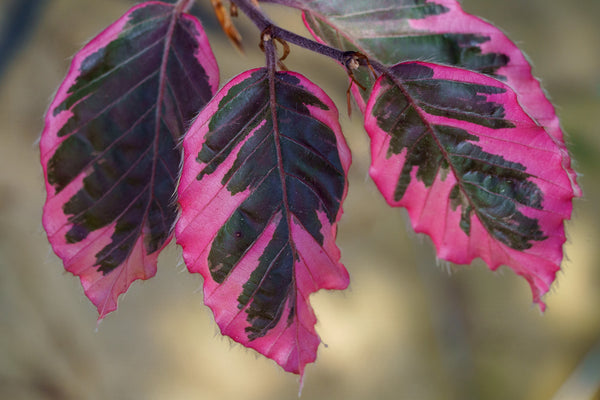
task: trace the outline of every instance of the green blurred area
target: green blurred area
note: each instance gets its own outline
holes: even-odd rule
[[[389,209],[368,177],[368,142],[357,111],[349,120],[345,114],[347,75],[334,63],[293,47],[287,66],[321,85],[336,102],[353,156],[349,192],[337,240],[353,283],[346,292],[321,292],[311,297],[319,320],[317,330],[328,347],[320,346],[317,364],[306,367],[303,399],[532,399],[600,399],[600,270],[599,266],[600,140],[600,2],[596,0],[463,0],[464,9],[496,23],[525,50],[557,108],[581,176],[584,198],[576,201],[573,220],[567,224],[569,240],[565,248],[568,258],[551,293],[545,297],[549,308],[543,316],[532,304],[528,284],[505,268],[492,273],[479,261],[470,266],[448,266],[436,261],[429,239],[411,234],[405,211]],[[120,300],[120,308],[96,327],[96,311],[85,297],[77,279],[64,272],[60,261],[52,253],[40,223],[45,194],[36,141],[42,129],[45,109],[67,70],[70,57],[88,40],[126,11],[133,2],[121,0],[49,0],[29,39],[14,56],[0,80],[0,310],[0,399],[297,399],[298,377],[283,372],[275,363],[220,336],[209,310],[202,305],[201,276],[187,274],[178,249],[172,244],[160,258],[158,276],[146,282],[136,282]],[[257,47],[258,33],[243,17],[237,21],[244,36],[246,55],[239,55],[221,34],[208,10],[208,0],[197,1],[208,17],[203,20],[222,71],[222,83],[245,69],[262,65],[262,55]],[[268,10],[285,27],[305,34],[298,13],[269,6]],[[10,0],[0,0],[0,13],[8,7]],[[0,25],[8,23],[1,13]]]

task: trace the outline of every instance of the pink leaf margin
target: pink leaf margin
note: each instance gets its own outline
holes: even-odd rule
[[[283,216],[279,213],[269,224],[253,246],[236,267],[236,273],[219,285],[212,279],[208,266],[208,256],[216,233],[229,217],[249,195],[249,190],[232,196],[220,182],[233,164],[235,156],[225,160],[213,174],[211,180],[198,185],[196,178],[202,167],[195,159],[198,152],[204,143],[209,121],[230,89],[249,77],[256,69],[242,73],[234,78],[221,89],[198,116],[184,140],[184,163],[178,192],[181,215],[176,225],[177,243],[183,247],[183,258],[190,272],[200,273],[204,279],[204,302],[213,312],[221,333],[277,362],[284,370],[303,376],[306,364],[314,362],[321,340],[314,328],[316,317],[308,302],[309,295],[321,289],[342,290],[349,285],[349,274],[340,261],[341,254],[335,243],[337,224],[343,212],[340,206],[335,224],[330,224],[324,213],[319,213],[324,241],[322,249],[317,249],[318,245],[293,217],[291,233],[294,242],[307,244],[308,251],[299,248],[300,260],[294,264],[295,282],[297,286],[296,314],[293,322],[289,327],[285,317],[265,336],[250,341],[244,331],[247,324],[244,309],[238,309],[236,300],[252,271],[251,265],[257,265],[257,260],[273,235],[278,221]],[[335,133],[342,166],[346,175],[351,162],[351,155],[338,121],[338,112],[334,104],[323,91],[300,74],[288,71],[284,73],[297,77],[301,86],[316,96],[329,107],[328,111],[309,106],[312,116],[332,128]],[[287,315],[290,305],[286,303],[283,315]],[[236,154],[242,143],[231,153]],[[346,187],[342,201],[348,192]],[[318,265],[318,269],[309,266]]]
[[[372,114],[373,107],[382,90],[383,76],[375,84],[365,112],[365,127],[371,139],[371,152],[372,160],[370,175],[390,206],[406,208],[415,232],[427,234],[431,237],[440,258],[458,264],[468,264],[477,257],[482,258],[493,271],[501,265],[507,265],[516,273],[526,279],[531,287],[534,301],[544,311],[546,306],[542,299],[543,295],[548,292],[563,259],[563,246],[565,240],[564,220],[571,217],[573,192],[570,179],[561,164],[561,153],[558,146],[534,120],[521,109],[517,97],[510,87],[496,79],[470,71],[421,62],[416,62],[434,70],[434,78],[497,87],[507,90],[504,94],[486,95],[488,101],[504,104],[506,114],[504,118],[516,124],[515,128],[493,129],[444,117],[425,114],[429,123],[455,126],[467,130],[481,139],[474,143],[490,154],[501,154],[509,160],[526,166],[530,178],[544,193],[543,210],[521,206],[518,210],[528,217],[538,219],[541,230],[549,237],[524,251],[515,250],[496,240],[488,233],[475,214],[472,215],[471,233],[468,237],[459,227],[461,208],[452,211],[449,200],[450,192],[457,180],[451,172],[445,177],[438,175],[432,186],[428,188],[417,179],[415,169],[411,173],[411,183],[400,201],[394,201],[394,192],[406,155],[406,150],[397,155],[387,156],[390,136],[380,128]]]
[[[151,254],[146,254],[143,241],[144,233],[138,239],[125,263],[109,274],[105,275],[94,267],[96,254],[110,242],[110,238],[115,228],[114,223],[89,234],[85,241],[86,245],[66,243],[65,235],[72,226],[61,208],[83,185],[84,174],[79,175],[58,194],[48,180],[48,163],[61,143],[70,136],[59,137],[57,134],[73,115],[70,110],[64,110],[54,116],[54,111],[68,96],[68,91],[75,83],[79,75],[83,63],[87,58],[119,37],[133,12],[150,5],[159,5],[173,7],[173,5],[157,1],[149,1],[132,7],[121,17],[84,46],[73,58],[68,73],[57,91],[46,113],[45,124],[40,140],[40,160],[44,174],[47,197],[43,209],[42,223],[53,250],[63,262],[65,269],[80,279],[85,294],[96,307],[99,315],[97,320],[102,320],[107,314],[117,309],[119,296],[127,291],[131,284],[136,280],[146,280],[156,275],[158,255],[172,239],[173,232],[161,248]],[[219,83],[219,73],[217,64],[212,52],[201,52],[201,49],[211,49],[208,39],[199,21],[191,15],[181,13],[181,18],[188,19],[196,28],[196,38],[199,44],[195,57],[206,67],[210,86],[215,93]]]

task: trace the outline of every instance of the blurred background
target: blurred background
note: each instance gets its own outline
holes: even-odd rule
[[[499,399],[556,400],[600,399],[600,207],[600,23],[599,0],[463,0],[464,9],[494,22],[525,50],[555,104],[570,141],[585,198],[576,201],[574,217],[567,225],[569,240],[565,247],[568,257],[556,284],[546,298],[548,308],[544,316],[532,305],[529,285],[506,268],[491,273],[480,261],[470,266],[448,266],[437,263],[429,240],[410,233],[405,211],[389,209],[368,177],[368,143],[357,111],[349,120],[345,114],[346,74],[335,63],[294,48],[287,65],[322,86],[335,99],[354,159],[350,174],[350,189],[339,230],[338,243],[353,283],[345,292],[320,292],[311,298],[319,320],[316,328],[326,346],[320,346],[317,363],[306,368],[303,399]],[[122,0],[0,0],[0,399],[295,399],[298,395],[298,377],[285,373],[273,362],[220,336],[209,310],[202,303],[201,276],[188,274],[174,243],[160,256],[157,276],[149,281],[134,283],[113,314],[96,326],[96,310],[84,296],[78,280],[64,271],[58,258],[52,253],[40,223],[45,194],[36,141],[42,129],[45,110],[68,68],[70,58],[84,43],[125,12],[134,2]],[[211,16],[207,0],[197,1],[222,73],[221,83],[263,62],[257,46],[258,32],[241,16],[236,23],[244,36],[246,55],[240,55],[229,44]],[[268,11],[285,27],[305,34],[297,12],[269,6]],[[13,25],[16,11],[25,22]]]

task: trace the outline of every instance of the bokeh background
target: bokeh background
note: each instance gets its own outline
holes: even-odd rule
[[[463,0],[464,9],[494,22],[524,49],[555,104],[570,141],[585,195],[575,203],[574,217],[568,224],[567,260],[552,292],[545,297],[549,308],[543,316],[532,304],[528,285],[506,268],[492,273],[479,261],[470,266],[450,266],[436,261],[429,239],[410,233],[405,212],[388,208],[368,177],[368,143],[357,111],[349,120],[345,114],[346,73],[332,62],[294,48],[287,64],[323,87],[335,99],[354,159],[350,174],[350,189],[339,231],[339,244],[353,283],[346,292],[320,292],[312,297],[319,321],[316,328],[327,346],[320,347],[317,363],[306,368],[303,399],[497,399],[558,400],[599,399],[600,375],[600,208],[600,0]],[[297,399],[299,386],[297,377],[283,372],[275,363],[220,336],[209,310],[202,305],[201,276],[188,274],[174,243],[160,257],[157,277],[133,284],[117,310],[97,326],[95,309],[84,296],[78,280],[64,271],[58,258],[52,254],[41,224],[41,210],[45,197],[36,141],[42,129],[45,109],[67,70],[70,58],[84,43],[126,11],[133,3],[125,0],[0,0],[0,205],[0,399]],[[236,21],[245,39],[246,56],[232,49],[210,15],[208,0],[198,0],[198,6],[206,12],[203,20],[219,62],[224,82],[245,69],[262,65],[262,56],[256,46],[259,32],[242,17]],[[305,33],[297,13],[270,6],[269,11],[285,27]],[[12,18],[7,10],[28,2],[23,32],[8,30]]]

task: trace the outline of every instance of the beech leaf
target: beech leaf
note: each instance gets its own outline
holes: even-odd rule
[[[347,172],[350,162],[350,154],[341,132],[336,108],[324,92],[301,75],[291,72],[271,72],[262,68],[244,72],[229,82],[201,112],[185,137],[183,170],[178,190],[181,216],[176,225],[177,242],[183,247],[184,260],[190,271],[201,273],[204,278],[204,301],[212,310],[222,333],[274,360],[286,370],[302,375],[306,364],[314,361],[320,340],[314,329],[316,318],[309,303],[309,295],[320,289],[345,289],[349,282],[347,271],[339,261],[340,253],[335,244],[337,224],[342,212],[341,205],[347,190]]]
[[[479,73],[422,62],[405,62],[392,67],[390,77],[382,76],[376,82],[365,111],[365,127],[371,138],[372,163],[370,173],[389,205],[406,207],[415,231],[428,234],[434,242],[439,257],[455,263],[465,264],[480,256],[492,269],[506,264],[530,283],[534,300],[543,309],[542,295],[548,291],[563,258],[562,246],[565,241],[564,220],[571,216],[573,193],[570,180],[561,163],[561,149],[531,117],[521,109],[516,94],[508,85]]]
[[[100,319],[117,308],[117,298],[137,279],[148,279],[156,273],[156,262],[159,252],[170,241],[177,211],[173,196],[176,189],[181,153],[177,146],[188,122],[211,98],[218,86],[218,68],[204,32],[197,18],[179,12],[173,5],[159,2],[146,2],[134,7],[87,44],[74,58],[69,71],[48,110],[40,143],[41,160],[46,180],[47,199],[44,208],[43,223],[54,251],[63,261],[66,269],[80,278],[86,295],[98,309]]]
[[[547,98],[538,81],[534,78],[528,61],[519,48],[498,28],[476,16],[466,13],[457,0],[373,0],[369,1],[321,0],[304,1],[294,0],[268,0],[268,1],[302,9],[305,24],[317,40],[340,49],[359,51],[386,65],[393,65],[399,62],[421,60],[459,67],[493,76],[507,83],[517,94],[519,102],[523,108],[538,124],[542,126],[559,147],[562,155],[562,166],[569,175],[574,193],[579,198],[582,193],[576,181],[577,175],[573,169],[558,118],[552,105]],[[370,95],[370,88],[374,80],[368,70],[364,68],[355,72],[356,78],[368,89],[364,91],[353,85],[353,94],[362,111]]]

